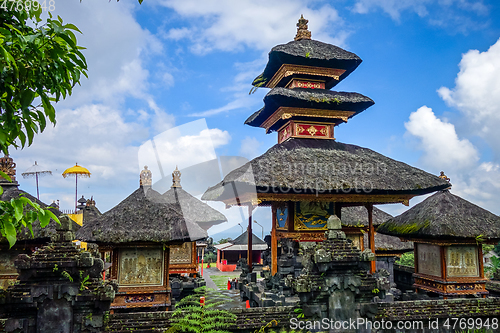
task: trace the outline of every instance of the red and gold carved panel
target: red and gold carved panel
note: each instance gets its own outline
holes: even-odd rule
[[[326,124],[320,124],[300,123],[296,122],[294,128],[294,136],[297,137],[320,138],[332,138],[332,134],[333,130],[330,125]]]
[[[278,136],[278,143],[282,143],[283,142],[292,136],[292,123],[289,122],[286,126],[279,131]]]
[[[289,88],[298,88],[317,89],[325,89],[325,84],[324,82],[320,82],[301,80],[293,79],[290,83],[288,87]]]

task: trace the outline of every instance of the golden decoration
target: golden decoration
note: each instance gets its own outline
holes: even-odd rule
[[[349,111],[333,110],[301,108],[289,107],[280,107],[267,119],[260,125],[261,128],[265,128],[267,133],[269,133],[270,128],[280,120],[290,119],[291,117],[296,116],[309,117],[313,118],[322,117],[320,118],[339,119],[344,122],[348,121],[349,117],[353,116],[357,112]],[[334,125],[338,125],[337,123]]]
[[[328,77],[335,80],[339,80],[341,75],[346,71],[342,69],[327,68],[311,66],[295,65],[287,64],[283,64],[277,72],[273,76],[266,86],[268,88],[274,88],[283,78],[294,75],[307,75]]]
[[[308,29],[308,20],[303,18],[302,14],[301,17],[298,21],[297,26],[297,33],[294,39],[296,41],[302,40],[305,39],[311,39],[311,33]]]
[[[319,131],[314,127],[316,126],[312,126],[312,124],[307,130],[311,136],[313,136]]]
[[[180,183],[181,172],[179,171],[177,165],[176,168],[172,173],[173,183],[171,187],[172,188],[182,188],[181,184]]]
[[[140,186],[151,186],[152,184],[152,173],[149,169],[148,171],[148,166],[144,166],[144,168],[140,173]]]
[[[10,177],[12,182],[16,181],[15,175],[16,177],[16,164],[13,160],[9,155],[5,155],[4,157],[0,158],[0,171],[4,172],[6,174]]]

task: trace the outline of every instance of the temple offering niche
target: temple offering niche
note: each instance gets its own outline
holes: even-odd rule
[[[207,236],[205,231],[182,214],[182,210],[178,203],[171,202],[151,188],[152,178],[151,172],[146,167],[141,173],[140,182],[141,186],[128,197],[107,212],[86,222],[77,234],[77,238],[83,241],[97,243],[102,254],[111,253],[112,264],[109,278],[118,280],[118,293],[111,306],[112,310],[141,307],[171,308],[171,290],[169,280],[170,254],[170,246],[181,246],[186,242],[194,242]]]
[[[449,190],[444,190],[433,195],[402,214],[385,222],[378,228],[378,232],[413,241],[415,249],[415,288],[421,290],[439,294],[445,297],[475,294],[484,296],[489,293],[485,288],[486,279],[484,275],[482,248],[482,243],[497,244],[500,238],[500,217],[493,214],[455,195],[451,194]]]

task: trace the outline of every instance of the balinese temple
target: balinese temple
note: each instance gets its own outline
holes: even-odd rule
[[[248,260],[248,231],[245,232],[233,240],[222,244],[214,245],[217,250],[217,258],[216,267],[221,271],[234,271],[236,268],[240,259],[244,258]],[[252,265],[262,265],[262,252],[268,249],[267,243],[252,233]]]
[[[15,258],[20,254],[26,254],[31,255],[34,250],[48,244],[57,234],[56,228],[57,224],[52,218],[49,223],[45,228],[41,228],[39,221],[35,221],[32,226],[33,236],[27,228],[17,234],[17,241],[15,245],[9,249],[9,244],[6,238],[0,236],[0,287],[6,288],[10,284],[14,282],[18,275],[17,271],[14,265]],[[16,179],[16,164],[11,157],[5,156],[0,159],[0,170],[6,174],[11,178],[12,182],[8,182],[7,180],[0,176],[0,182],[3,192],[0,196],[0,200],[5,201],[9,201],[14,198],[18,198],[21,195],[40,205],[41,208],[47,209],[49,206],[23,190],[19,189],[19,184]],[[62,214],[57,208],[51,206],[50,210],[58,217]],[[73,230],[77,230],[80,226],[74,223]]]
[[[102,214],[96,206],[95,200],[93,198],[87,199],[83,195],[78,201],[77,209],[76,213],[70,214],[66,214],[81,226],[84,222],[88,220],[96,217]]]
[[[181,172],[176,168],[172,174],[173,182],[170,189],[162,195],[166,202],[180,207],[180,211],[187,220],[197,224],[202,229],[207,232],[210,227],[227,221],[226,217],[218,211],[194,197],[183,189],[181,183]],[[178,246],[170,246],[170,267],[169,271],[170,275],[172,292],[173,297],[177,299],[181,298],[183,294],[187,294],[195,288],[200,286],[197,277],[198,274],[197,241],[185,242]]]
[[[118,292],[110,309],[138,308],[142,307],[163,309],[171,307],[171,293],[169,281],[170,246],[179,246],[186,242],[191,242],[207,237],[206,231],[202,229],[195,223],[189,221],[183,214],[179,205],[172,203],[167,203],[164,197],[151,188],[152,180],[152,173],[146,168],[140,173],[140,187],[116,206],[105,213],[83,224],[76,236],[79,240],[98,244],[101,255],[104,259],[109,254],[112,263],[110,277],[118,281]]]
[[[484,286],[487,280],[484,276],[482,244],[497,244],[500,239],[500,217],[445,190],[435,194],[398,216],[382,224],[378,229],[379,233],[398,237],[414,242],[415,264],[415,288],[444,296],[483,295],[489,294]]]
[[[448,182],[424,171],[387,157],[369,149],[337,141],[334,135],[335,127],[347,123],[349,119],[360,114],[375,103],[369,98],[356,92],[331,91],[361,64],[361,59],[355,54],[333,45],[311,39],[311,33],[307,29],[307,20],[300,18],[295,40],[275,47],[269,52],[269,60],[262,74],[253,81],[253,86],[271,89],[264,99],[264,106],[245,121],[247,125],[264,128],[267,134],[277,132],[277,144],[262,155],[227,174],[220,183],[208,189],[203,195],[202,200],[222,201],[228,206],[248,206],[250,223],[253,209],[257,206],[271,206],[273,216],[271,237],[272,259],[271,271],[274,276],[278,271],[278,240],[289,239],[295,242],[324,240],[328,217],[335,215],[342,220],[342,208],[354,206],[364,207],[368,221],[369,249],[375,253],[373,215],[374,205],[393,203],[408,204],[413,197],[434,192],[449,187]],[[248,224],[248,234],[251,235],[252,223]],[[370,271],[375,271],[375,262],[372,262]],[[253,248],[249,239],[249,252]]]

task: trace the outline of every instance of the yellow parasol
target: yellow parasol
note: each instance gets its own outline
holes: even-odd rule
[[[77,162],[76,165],[72,167],[65,170],[61,175],[65,178],[69,176],[75,176],[76,180],[75,185],[76,185],[75,200],[75,213],[76,211],[77,201],[78,197],[77,192],[77,182],[78,176],[80,176],[86,178],[90,178],[91,172],[90,174],[89,170],[81,166],[79,166],[78,166]]]

